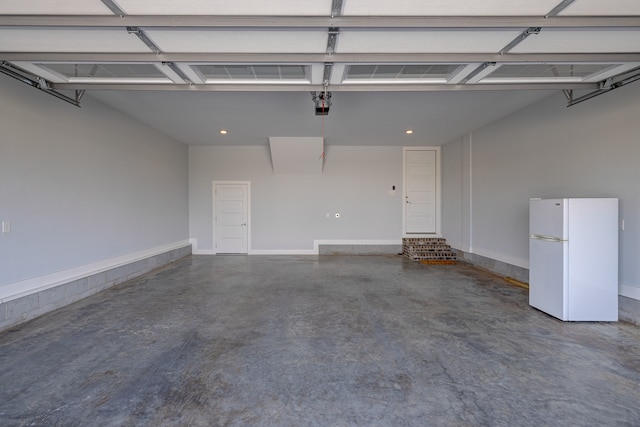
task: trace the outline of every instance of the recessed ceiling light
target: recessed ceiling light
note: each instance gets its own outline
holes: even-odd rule
[[[223,129],[218,132],[223,135],[229,134],[228,133],[228,131],[224,129]]]
[[[413,133],[414,131],[410,129],[409,129],[404,132],[408,135],[414,134]]]

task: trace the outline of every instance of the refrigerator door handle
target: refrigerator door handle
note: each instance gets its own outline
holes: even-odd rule
[[[552,236],[543,235],[539,234],[530,234],[530,238],[532,239],[544,241],[549,242],[566,242],[567,240]]]

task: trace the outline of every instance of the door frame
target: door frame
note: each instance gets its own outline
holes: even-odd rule
[[[441,200],[442,187],[441,156],[441,146],[403,146],[403,189],[401,201],[402,205],[402,238],[419,237],[442,237],[441,230],[442,205]],[[436,157],[436,169],[435,178],[436,182],[435,189],[436,193],[435,222],[435,233],[414,233],[406,234],[406,205],[405,201],[407,196],[407,172],[406,155],[407,151],[435,151]]]
[[[217,242],[216,229],[217,225],[216,210],[217,206],[216,202],[217,200],[216,185],[247,185],[247,238],[247,254],[251,252],[252,245],[251,242],[251,181],[212,181],[212,213],[211,217],[212,221],[212,238],[213,254],[217,254]]]

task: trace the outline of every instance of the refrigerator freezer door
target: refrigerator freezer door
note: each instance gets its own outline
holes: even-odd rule
[[[567,270],[565,261],[569,244],[565,241],[549,241],[542,239],[530,238],[530,275],[529,304],[536,308],[562,320],[567,320],[567,295],[566,280]]]
[[[566,240],[568,231],[566,226],[567,218],[567,199],[543,199],[539,200],[530,200],[530,233],[538,235],[557,238],[562,240]]]

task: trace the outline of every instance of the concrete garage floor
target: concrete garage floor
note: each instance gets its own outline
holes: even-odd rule
[[[527,306],[527,291],[468,265],[427,266],[395,256],[278,256],[193,256],[0,334],[0,425],[77,426],[247,425],[306,426],[351,425],[386,426],[640,426],[640,328],[624,323],[564,323]]]

